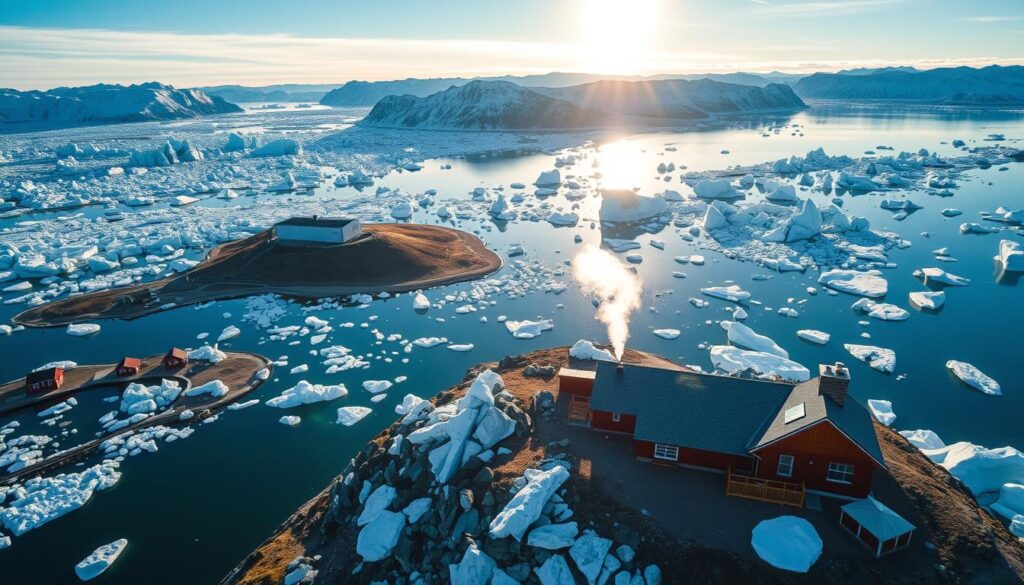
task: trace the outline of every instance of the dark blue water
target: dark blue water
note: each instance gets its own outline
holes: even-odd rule
[[[326,376],[306,337],[266,343],[264,332],[241,320],[246,300],[222,302],[200,310],[184,308],[128,322],[105,322],[98,336],[83,339],[67,336],[62,329],[23,331],[0,340],[0,379],[10,380],[47,361],[110,362],[126,354],[141,356],[162,352],[170,345],[199,345],[195,335],[208,331],[213,339],[228,323],[241,327],[242,335],[221,347],[290,358],[254,396],[266,400],[301,380],[348,385],[347,398],[285,411],[261,405],[223,414],[215,424],[203,425],[187,440],[161,445],[158,454],[141,454],[122,463],[123,479],[111,490],[98,493],[86,507],[14,540],[13,547],[0,553],[2,583],[72,583],[74,565],[99,545],[124,537],[130,546],[114,568],[97,582],[138,583],[216,582],[299,506],[323,488],[357,449],[394,419],[393,408],[407,392],[427,397],[459,381],[471,364],[584,339],[607,340],[590,302],[566,274],[569,290],[561,295],[537,292],[512,300],[494,296],[497,305],[476,313],[456,315],[457,302],[417,315],[407,295],[375,301],[368,307],[311,312],[337,325],[328,342],[373,356],[370,368]],[[916,193],[910,198],[925,208],[899,223],[877,205],[883,196],[847,197],[846,211],[870,218],[873,228],[893,230],[914,243],[910,249],[892,251],[887,301],[908,308],[907,292],[926,289],[910,275],[914,268],[937,266],[973,280],[969,287],[948,289],[946,306],[937,314],[913,313],[907,322],[858,324],[864,318],[849,309],[856,297],[806,294],[818,274],[776,274],[767,282],[750,279],[766,270],[749,263],[733,261],[679,238],[675,228],[638,236],[645,262],[636,267],[644,285],[643,306],[632,317],[630,346],[708,368],[711,364],[700,343],[725,343],[725,334],[716,322],[729,316],[734,304],[711,299],[711,307],[699,310],[687,302],[701,287],[735,281],[764,304],[748,306],[748,326],[774,339],[807,367],[841,359],[852,367],[854,397],[890,399],[898,416],[896,429],[932,428],[949,443],[963,439],[988,446],[1024,445],[1019,413],[1024,405],[1024,392],[1015,374],[1024,320],[1022,284],[997,281],[992,257],[1002,236],[961,236],[957,229],[962,221],[978,221],[978,212],[1024,205],[1024,168],[1013,164],[1008,171],[975,171],[951,199]],[[952,156],[952,139],[979,140],[993,131],[1024,138],[1024,121],[1020,114],[871,109],[815,109],[786,120],[800,125],[803,137],[789,128],[765,139],[761,125],[704,132],[631,136],[605,143],[569,172],[589,174],[595,157],[607,183],[641,187],[646,192],[683,188],[677,180],[667,185],[654,176],[658,162],[670,160],[696,171],[773,160],[824,146],[828,153],[856,156],[881,144],[912,151],[923,147]],[[466,198],[473,187],[528,183],[553,164],[553,155],[538,155],[426,161],[423,171],[395,173],[377,183],[413,192],[438,188],[438,198]],[[572,236],[581,234],[585,244],[600,244],[601,227],[552,228],[548,223],[459,221],[456,226],[480,233],[492,248],[503,253],[511,243],[523,243],[531,257],[556,268],[580,250]],[[962,386],[943,367],[948,358],[971,362],[1002,383],[1003,397],[986,396]],[[897,351],[896,375],[883,375],[854,360],[841,346],[849,342],[884,346]],[[405,337],[440,336],[476,347],[466,354],[440,347],[404,353],[397,342],[377,342],[372,330]],[[85,441],[98,428],[94,420],[113,406],[100,401],[105,391],[84,396],[69,418]],[[551,318],[556,327],[535,340],[515,340],[497,320],[499,314],[515,320]],[[352,428],[334,424],[337,406],[370,405],[375,412]],[[376,405],[362,388],[363,380],[408,377]],[[827,330],[833,339],[822,348],[799,340],[794,331],[807,328]],[[673,256],[705,254],[705,266],[677,266]],[[469,283],[427,291],[432,301],[472,287]],[[958,263],[936,263],[930,250],[948,245]],[[678,328],[683,334],[671,342],[652,335],[653,328]],[[296,306],[277,325],[301,324],[307,315]],[[354,190],[324,188],[316,197],[356,197]],[[794,319],[775,314],[792,297],[801,317]],[[284,414],[300,415],[303,423],[292,429],[276,422]],[[943,207],[958,207],[965,215],[951,220],[938,214]],[[595,216],[596,199],[583,200],[580,216]],[[0,321],[24,307],[0,305]],[[413,221],[436,223],[430,212],[417,211]],[[308,362],[310,372],[291,376],[289,368]],[[652,237],[667,242],[664,252],[647,245]],[[556,196],[550,203],[568,209],[572,204]],[[686,271],[688,279],[673,279],[672,270]],[[275,204],[275,197],[264,196],[256,204]]]

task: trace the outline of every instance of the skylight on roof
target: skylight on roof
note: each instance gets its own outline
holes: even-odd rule
[[[791,407],[784,412],[784,423],[788,424],[805,417],[806,414],[805,409],[805,404],[801,401],[798,405]]]

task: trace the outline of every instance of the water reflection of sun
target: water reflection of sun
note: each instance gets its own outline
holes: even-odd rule
[[[580,20],[587,58],[583,65],[588,71],[612,74],[629,74],[636,73],[644,68],[659,14],[658,5],[661,0],[578,0],[580,4]]]
[[[645,158],[646,154],[632,140],[621,140],[604,144],[597,149],[596,164],[596,170],[600,175],[599,183],[602,189],[632,189],[641,185],[647,177],[653,173],[649,161]]]

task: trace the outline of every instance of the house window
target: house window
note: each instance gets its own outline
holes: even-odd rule
[[[657,459],[674,461],[678,461],[678,447],[672,446],[670,445],[656,444],[654,451],[654,457]]]
[[[829,463],[827,475],[827,480],[834,483],[851,484],[854,476],[854,466],[840,463]]]
[[[621,414],[616,412],[617,413],[612,413],[611,418],[612,422],[617,423],[621,422]]]
[[[784,477],[792,477],[795,460],[794,456],[786,454],[781,454],[779,457],[777,475]]]

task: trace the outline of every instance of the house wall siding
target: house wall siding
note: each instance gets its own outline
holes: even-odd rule
[[[682,447],[678,447],[679,452],[676,462],[680,464],[715,469],[726,470],[731,466],[736,465],[738,458],[732,455]],[[634,440],[634,453],[638,458],[654,459],[655,442]],[[662,458],[657,461],[667,461]]]
[[[594,410],[591,414],[591,426],[593,429],[624,433],[633,434],[636,426],[636,416],[623,413],[621,413],[619,422],[613,422],[611,412]]]
[[[762,459],[758,469],[758,477],[798,483],[803,481],[807,488],[854,497],[866,497],[870,491],[871,479],[876,463],[829,423],[820,423],[793,436],[762,448],[756,452]],[[854,466],[854,476],[850,485],[827,481],[829,463],[840,463]],[[792,477],[777,476],[779,458],[781,454],[791,455],[795,458]]]
[[[564,377],[559,377],[559,392],[565,392],[575,394],[582,396],[591,396],[594,380],[591,379],[566,376]]]

